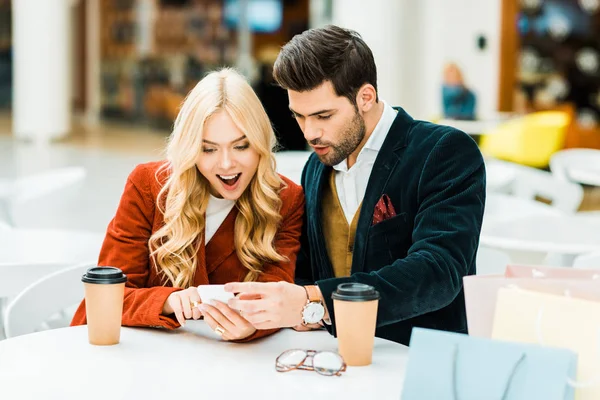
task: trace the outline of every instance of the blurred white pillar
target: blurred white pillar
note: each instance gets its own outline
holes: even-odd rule
[[[253,47],[251,30],[249,18],[249,14],[250,0],[241,0],[238,2],[239,6],[239,15],[237,28],[238,36],[238,56],[236,66],[237,70],[251,82],[253,82],[255,73],[254,72],[254,63],[252,55],[252,49]]]
[[[418,73],[421,63],[419,40],[421,27],[419,23],[420,15],[419,1],[413,0],[333,0],[332,15],[332,23],[339,26],[357,31],[362,37],[373,52],[377,67],[378,79],[378,91],[381,97],[393,106],[400,106],[406,109],[409,113],[418,114],[421,94],[413,74]]]
[[[101,10],[100,0],[82,0],[87,2],[86,13],[86,64],[87,68],[86,75],[87,96],[86,101],[87,106],[85,122],[89,126],[96,126],[100,121],[101,103],[101,44],[100,17]]]
[[[71,90],[69,56],[70,14],[71,0],[13,0],[12,5],[13,55],[13,132],[15,137],[40,142],[44,142],[63,137],[69,133],[71,121]]]
[[[333,0],[309,0],[309,28],[318,28],[331,23],[331,12],[332,4]]]

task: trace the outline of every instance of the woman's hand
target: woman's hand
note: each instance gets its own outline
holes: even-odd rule
[[[185,326],[185,319],[191,319],[198,320],[202,315],[196,305],[201,302],[201,300],[196,287],[191,287],[184,290],[171,293],[163,305],[162,314],[165,315],[175,314],[176,319],[181,326]]]
[[[227,304],[214,300],[209,304],[204,303],[198,306],[204,317],[204,321],[218,334],[226,341],[240,340],[248,337],[256,332],[256,328],[251,324],[236,311],[230,308]]]

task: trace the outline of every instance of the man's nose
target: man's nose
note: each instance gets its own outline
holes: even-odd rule
[[[312,140],[319,139],[322,135],[322,131],[319,127],[312,123],[307,121],[304,125],[304,129],[303,132],[305,139],[309,142],[314,141]]]

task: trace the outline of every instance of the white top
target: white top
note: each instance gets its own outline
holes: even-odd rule
[[[218,198],[210,195],[206,211],[205,234],[205,243],[208,243],[225,219],[235,204],[235,201],[226,199]]]
[[[355,164],[349,170],[346,159],[333,167],[336,171],[335,182],[340,202],[348,223],[351,224],[353,218],[358,208],[364,197],[369,179],[375,160],[390,129],[396,117],[397,113],[389,104],[382,100],[384,106],[384,110],[380,119],[368,140],[359,153]]]
[[[0,398],[60,400],[81,399],[91,400],[102,399],[183,399],[194,398],[222,400],[239,398],[244,400],[295,399],[396,400],[400,399],[408,354],[408,347],[376,337],[372,365],[364,367],[348,367],[341,377],[320,375],[312,371],[294,371],[280,373],[275,370],[275,358],[284,351],[291,349],[336,350],[338,341],[325,331],[302,332],[286,329],[263,339],[247,343],[234,343],[222,342],[203,321],[189,320],[185,327],[173,331],[145,328],[122,328],[120,344],[113,346],[93,346],[88,343],[86,326],[50,330],[0,341]]]

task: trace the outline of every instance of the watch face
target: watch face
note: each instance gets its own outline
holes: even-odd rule
[[[303,311],[303,319],[306,324],[314,324],[319,322],[324,317],[325,311],[323,305],[317,302],[313,302],[306,305]]]

